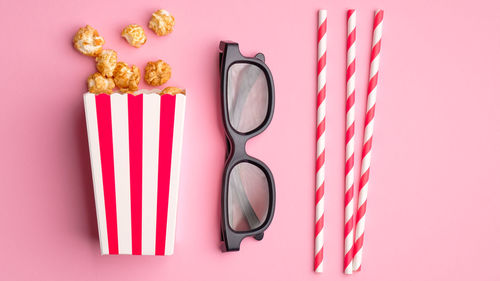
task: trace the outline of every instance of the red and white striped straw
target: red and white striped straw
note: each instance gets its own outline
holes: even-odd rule
[[[345,182],[344,213],[345,217],[344,224],[344,274],[352,274],[353,249],[354,239],[354,202],[353,198],[354,192],[354,150],[355,146],[354,142],[355,136],[355,64],[356,42],[356,11],[352,9],[347,11],[347,59],[346,82],[346,124],[345,147]]]
[[[323,228],[324,224],[324,198],[323,200],[325,181],[325,139],[326,130],[325,126],[326,106],[326,74],[327,28],[327,10],[319,10],[318,17],[318,50],[317,54],[318,58],[317,73],[317,107],[316,160],[315,215],[315,251],[314,266],[315,272],[323,272],[323,250],[324,242],[323,238],[324,234]]]
[[[368,186],[370,167],[372,142],[375,111],[376,96],[378,79],[380,54],[384,10],[376,10],[373,28],[372,47],[370,69],[370,75],[367,100],[366,106],[365,125],[362,154],[361,177],[360,176],[356,229],[356,237],[354,247],[354,254],[353,269],[356,271],[360,270],[362,259],[363,244],[365,228],[365,221]]]

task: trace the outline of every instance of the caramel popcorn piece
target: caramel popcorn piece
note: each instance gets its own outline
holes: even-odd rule
[[[123,29],[121,36],[125,38],[129,44],[137,48],[138,48],[145,44],[145,43],[147,39],[144,31],[142,27],[138,25],[132,24],[127,26]]]
[[[149,94],[160,94],[161,90],[157,89],[140,89],[132,94],[135,94],[133,95]]]
[[[154,86],[158,86],[163,84],[169,80],[171,76],[171,68],[168,64],[161,60],[157,60],[156,62],[148,62],[146,67],[145,68],[145,81],[150,85]]]
[[[88,77],[87,83],[88,85],[88,92],[98,94],[103,93],[110,94],[112,93],[115,86],[115,84],[112,78],[108,78],[104,77],[101,73],[97,72]]]
[[[96,67],[98,71],[106,77],[111,77],[113,76],[113,72],[117,64],[117,54],[114,50],[108,49],[101,51],[101,53],[96,57]]]
[[[168,11],[161,9],[154,12],[149,22],[149,28],[153,30],[156,34],[160,36],[164,36],[172,32],[174,27],[175,21],[175,19]]]
[[[114,82],[121,92],[130,92],[138,90],[138,86],[140,78],[140,72],[138,68],[133,64],[130,68],[125,62],[118,62],[113,73]]]
[[[161,91],[160,95],[169,94],[169,95],[184,94],[185,96],[185,89],[183,89],[175,87],[167,87]]]
[[[105,42],[103,38],[99,34],[97,30],[87,24],[86,26],[79,29],[75,35],[73,39],[74,48],[80,52],[85,55],[94,57],[101,53],[103,46]]]

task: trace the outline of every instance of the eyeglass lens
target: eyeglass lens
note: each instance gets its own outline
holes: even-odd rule
[[[230,172],[228,192],[228,214],[230,227],[235,231],[248,231],[253,230],[262,225],[267,216],[269,207],[269,188],[267,179],[262,169],[251,163],[243,162],[236,165]]]
[[[227,104],[229,115],[229,120],[232,127],[237,131],[241,133],[246,133],[255,129],[263,123],[267,114],[269,98],[269,91],[265,74],[258,66],[248,63],[237,63],[230,66],[228,74],[227,94],[228,92]]]

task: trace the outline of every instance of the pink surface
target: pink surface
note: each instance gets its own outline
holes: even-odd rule
[[[339,280],[499,280],[498,261],[500,225],[498,161],[500,154],[499,70],[500,48],[498,2],[494,1],[389,1],[304,1],[300,3],[255,0],[250,3],[231,1],[168,1],[121,1],[100,3],[92,0],[76,2],[56,0],[52,1],[4,1],[0,3],[2,14],[0,122],[0,184],[2,191],[0,198],[0,280]],[[94,25],[106,40],[106,47],[117,50],[120,58],[143,69],[148,60],[165,59],[174,68],[170,84],[188,88],[187,108],[175,255],[168,257],[100,256],[82,99],[86,77],[95,70],[93,61],[73,50],[70,41],[77,28],[85,24]],[[219,248],[219,198],[225,146],[221,123],[218,92],[217,49],[220,38],[237,41],[246,56],[262,51],[274,76],[276,87],[276,109],[274,119],[266,132],[248,144],[249,152],[267,163],[273,171],[277,187],[276,217],[261,242],[246,239],[238,253],[220,253]],[[362,271],[348,278],[342,275],[343,239],[343,196],[346,11],[349,7],[358,9],[357,117],[362,118],[366,92],[373,12],[377,7],[385,9],[384,29],[364,256]],[[316,10],[328,8],[328,83],[325,265],[323,275],[313,274],[316,53]],[[170,10],[177,18],[176,32],[165,38],[158,38],[147,28],[148,43],[139,50],[129,46],[119,36],[120,30],[128,23],[146,24],[151,12],[160,7]],[[356,169],[359,174],[359,133]],[[357,122],[358,133],[364,122]]]

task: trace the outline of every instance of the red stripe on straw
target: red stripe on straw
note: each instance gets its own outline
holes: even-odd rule
[[[351,17],[355,12],[357,10],[353,9],[349,9],[347,12],[347,18]]]
[[[348,65],[346,73],[346,80],[348,81],[352,76],[355,72],[355,58],[352,63]]]
[[[365,172],[360,178],[360,186],[365,186],[369,179],[369,173],[370,169],[368,168]],[[361,217],[358,209],[358,218],[362,218]]]
[[[355,96],[354,94],[349,96],[346,102],[346,113],[355,103]]]
[[[320,91],[317,96],[317,109],[319,108],[325,99],[326,97],[326,84],[325,87],[323,87]]]
[[[143,95],[136,96],[129,94],[128,99],[129,136],[130,178],[131,211],[132,246],[132,255],[141,255],[142,227],[142,159],[143,137]]]
[[[361,205],[358,209],[357,213],[358,217],[358,218],[357,222],[358,221],[365,215],[366,211],[366,207],[367,201]]]
[[[319,26],[318,31],[318,43],[319,43],[327,31],[327,21],[325,18],[325,21]]]
[[[350,142],[349,141],[354,137],[354,124],[352,125],[347,129],[346,134],[346,138],[345,142],[346,144]],[[347,172],[349,171],[348,169]]]
[[[116,207],[115,182],[114,168],[113,145],[112,131],[111,106],[110,96],[106,94],[96,95],[96,107],[98,128],[101,163],[102,170],[103,188],[105,207],[109,254],[118,254],[117,212]]]
[[[379,55],[381,47],[381,41],[380,41],[374,45],[371,52],[371,62],[375,59],[377,55]]]
[[[354,197],[354,193],[352,188],[345,194],[345,198],[350,199],[352,199]],[[352,220],[352,217],[351,218]]]
[[[315,229],[315,230],[319,232],[320,231],[323,229],[324,223],[324,215],[316,222]]]
[[[353,223],[353,217],[351,217],[345,224],[344,235],[347,236],[353,229],[354,224]],[[347,260],[350,262],[350,260],[348,259]],[[351,250],[352,252],[352,247]],[[347,257],[346,257],[345,258],[349,258]]]
[[[316,194],[316,202],[314,203],[318,203],[319,202],[318,199],[321,199],[323,197],[324,193],[324,183],[317,189]]]
[[[356,32],[354,29],[353,32],[350,33],[347,38],[347,45],[348,47],[355,43],[356,39]]]
[[[322,167],[325,162],[325,151],[322,151],[320,155],[318,157],[316,161],[316,165],[319,167]],[[317,201],[319,201],[318,199]]]
[[[354,165],[354,155],[353,155],[346,161],[345,170],[345,174],[347,175],[353,167]],[[348,197],[346,193],[345,201],[350,202],[350,199],[352,199],[352,197]],[[352,193],[352,188],[351,188],[346,192]]]
[[[351,247],[349,251],[344,255],[344,265],[349,264],[352,262],[353,252],[353,247]],[[350,233],[344,233],[344,235],[348,235]],[[344,271],[346,267],[347,266],[344,266]],[[351,219],[350,221],[352,221]]]
[[[325,131],[325,120],[323,119],[319,125],[317,127],[317,136],[321,137]]]
[[[160,114],[160,124],[159,147],[158,186],[156,238],[156,255],[164,255],[165,251],[168,204],[170,180],[171,174],[171,164],[175,110],[175,104],[176,96],[164,95],[161,97]]]
[[[377,86],[378,78],[378,72],[369,80],[368,91],[370,92]]]
[[[370,139],[366,141],[366,142],[363,146],[362,153],[362,157],[364,157],[371,151],[372,143],[372,139],[374,138],[370,138]]]
[[[375,112],[375,104],[366,114],[365,119],[365,123],[368,124],[373,120]]]
[[[323,261],[323,248],[321,248],[317,254],[315,256],[315,265],[320,265]]]
[[[384,15],[384,11],[382,10],[377,10],[379,11],[375,14],[374,25],[374,29],[382,22]]]
[[[316,67],[318,67],[317,72],[319,73],[323,70],[326,65],[326,53],[322,56],[321,56],[318,62],[318,66]]]

